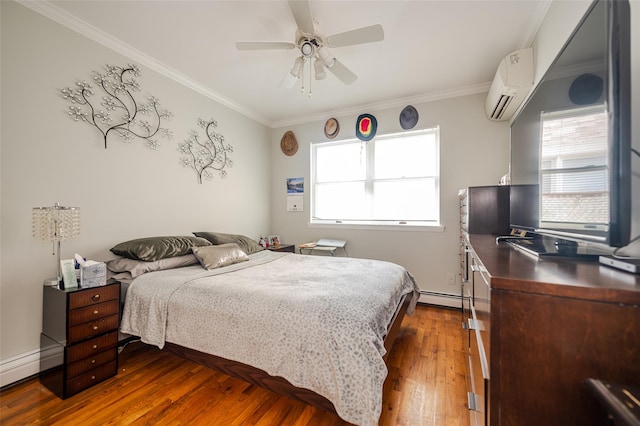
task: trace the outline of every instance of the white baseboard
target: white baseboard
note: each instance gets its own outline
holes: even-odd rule
[[[452,294],[441,293],[422,291],[420,293],[419,303],[423,303],[454,308],[461,308],[462,304],[460,295]]]
[[[40,370],[40,350],[35,350],[6,360],[0,363],[0,388],[31,376],[38,374]]]

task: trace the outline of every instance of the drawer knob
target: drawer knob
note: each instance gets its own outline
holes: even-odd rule
[[[91,361],[91,364],[95,364],[96,362],[95,358],[94,360],[93,358]]]
[[[97,343],[96,345],[95,343],[93,346],[93,349],[97,349],[98,347]]]
[[[97,325],[93,325],[93,330],[98,330],[99,326]]]
[[[100,300],[101,296],[100,294],[96,294],[92,296],[92,300],[95,301],[96,301]]]
[[[99,313],[99,311],[98,310],[94,310],[93,313],[94,315],[98,315]]]
[[[91,377],[91,380],[95,380],[96,378],[95,374],[94,376],[93,374]]]

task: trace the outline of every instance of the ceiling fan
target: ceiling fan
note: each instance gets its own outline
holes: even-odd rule
[[[357,80],[357,76],[337,59],[333,55],[328,48],[342,47],[384,40],[384,32],[382,26],[378,24],[360,28],[324,37],[316,33],[310,8],[309,0],[287,0],[297,26],[294,43],[261,41],[236,42],[236,48],[241,51],[248,50],[262,50],[299,49],[300,55],[295,60],[291,68],[280,85],[289,88],[293,87],[298,79],[302,79],[302,89],[304,93],[304,81],[303,77],[305,64],[309,62],[311,74],[311,61],[313,61],[313,68],[316,81],[326,78],[325,67],[346,85],[350,85]]]

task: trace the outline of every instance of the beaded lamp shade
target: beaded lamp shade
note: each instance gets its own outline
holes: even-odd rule
[[[80,209],[76,207],[70,207],[60,206],[57,202],[54,206],[44,207],[35,207],[32,211],[32,234],[34,238],[44,241],[51,241],[53,244],[53,256],[57,250],[58,259],[58,282],[61,278],[60,263],[60,242],[72,239],[80,235]]]

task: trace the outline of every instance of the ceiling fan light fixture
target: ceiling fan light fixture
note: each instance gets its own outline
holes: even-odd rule
[[[314,69],[315,79],[318,80],[322,80],[326,78],[326,74],[324,65],[322,61],[318,58],[316,58],[314,64]]]
[[[327,68],[332,68],[335,63],[335,57],[331,54],[327,48],[323,46],[318,49],[318,54],[320,58],[324,64]]]
[[[302,55],[306,57],[310,57],[314,52],[314,47],[311,41],[307,40],[306,40],[301,44],[300,48]]]
[[[303,57],[297,57],[290,71],[290,75],[291,75],[296,78],[299,78],[301,75],[304,62],[304,61]]]

